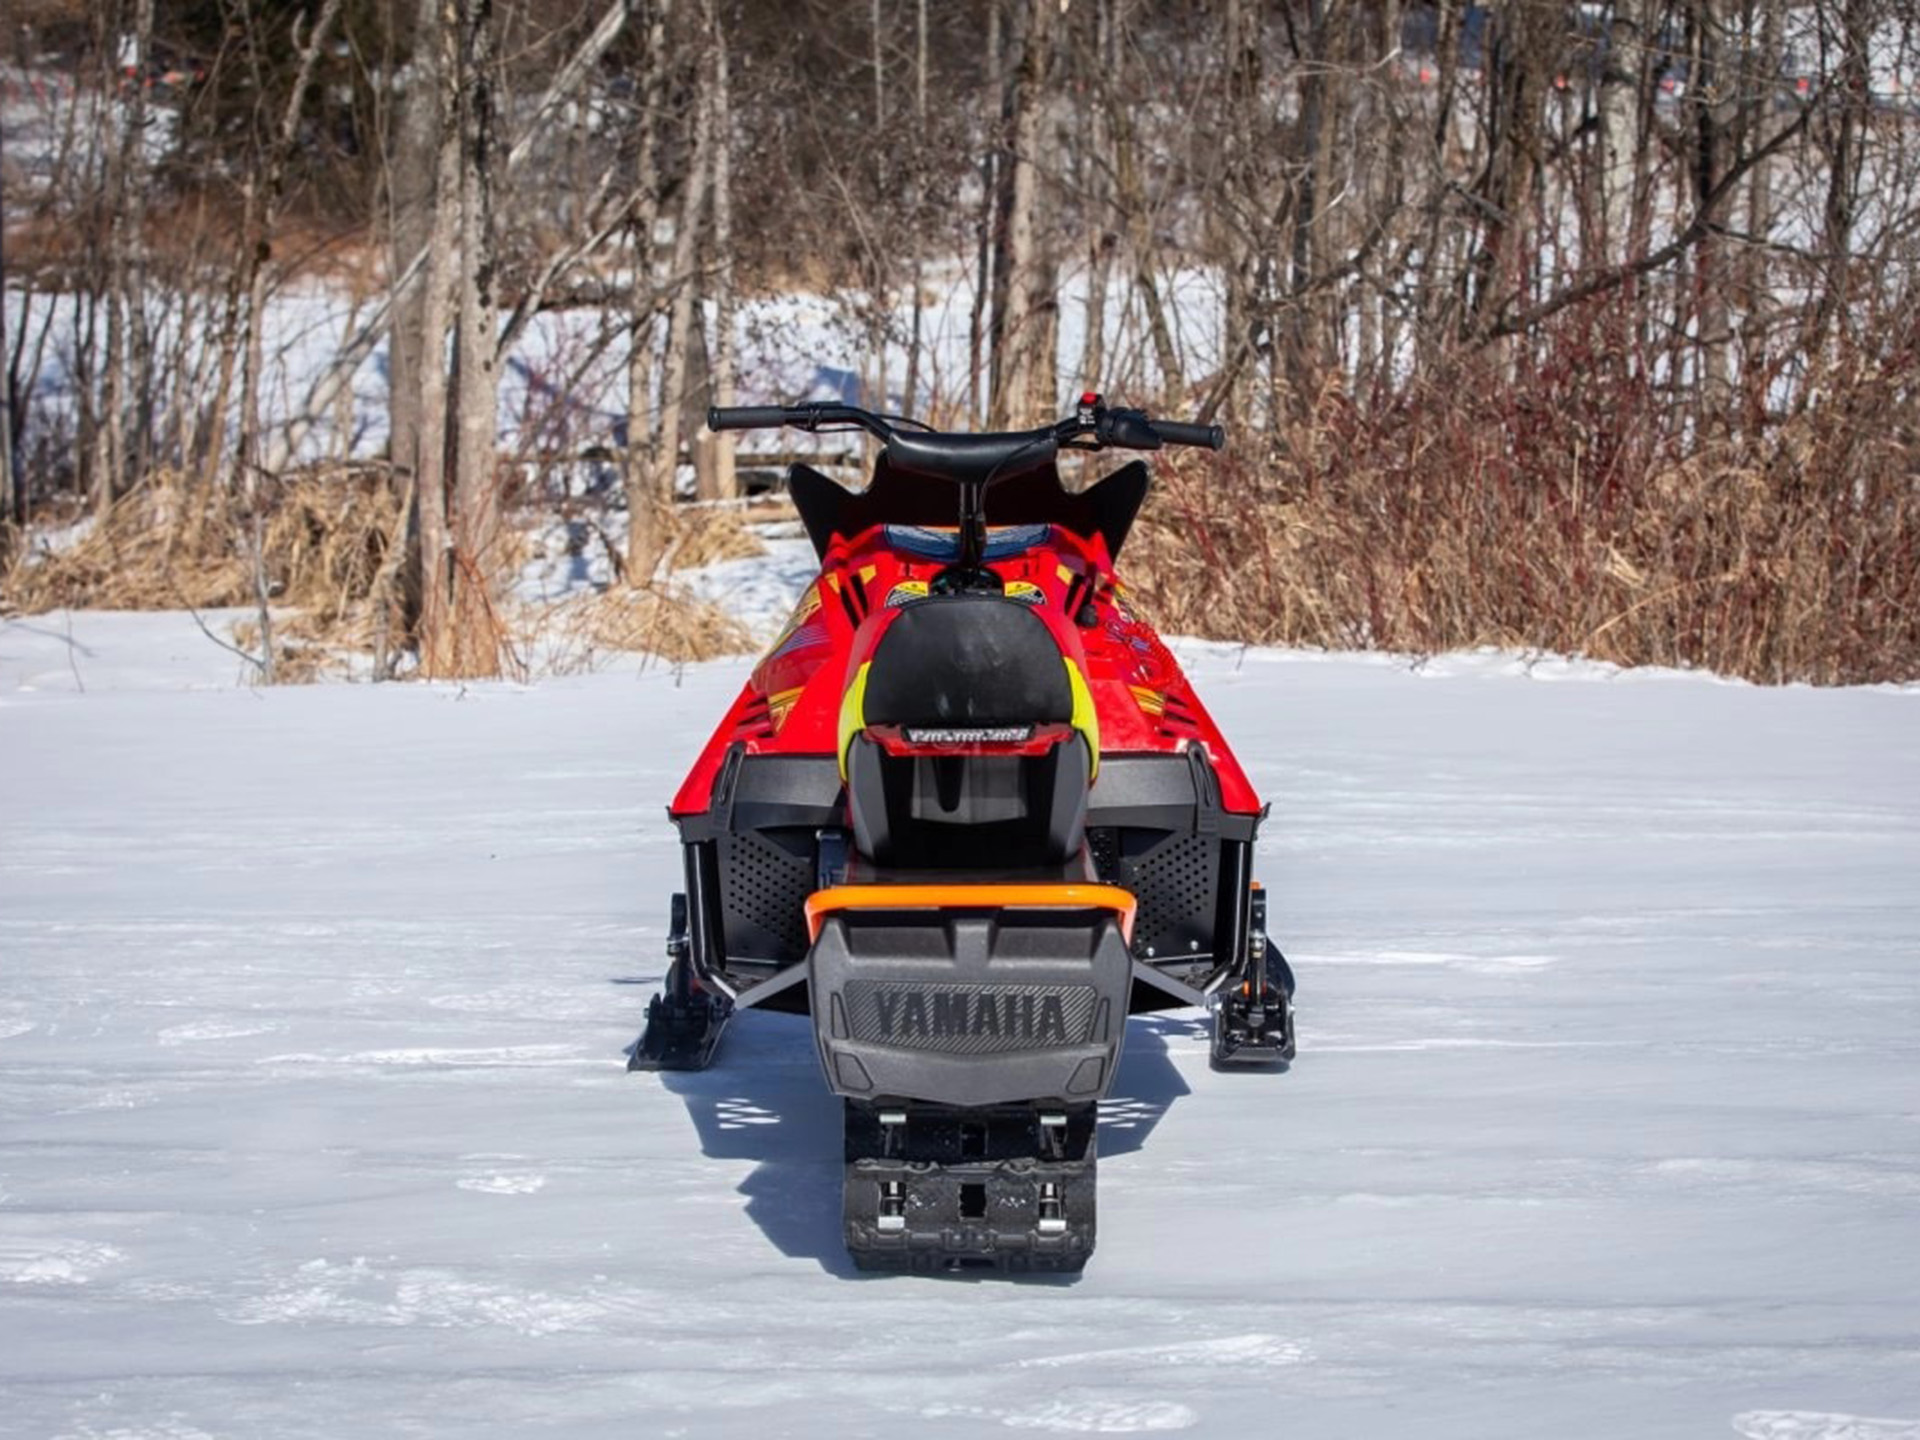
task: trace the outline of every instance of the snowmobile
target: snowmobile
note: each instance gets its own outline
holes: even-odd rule
[[[1079,1271],[1094,1248],[1097,1106],[1114,1082],[1129,1014],[1206,1006],[1216,1066],[1284,1069],[1295,1055],[1291,969],[1266,934],[1265,892],[1253,878],[1253,846],[1265,808],[1170,652],[1135,611],[1113,567],[1150,485],[1146,463],[1134,459],[1078,493],[1063,488],[1056,461],[1064,449],[1152,451],[1173,444],[1221,449],[1221,428],[1160,420],[1087,394],[1058,424],[1013,433],[949,433],[845,404],[713,408],[711,429],[863,430],[881,443],[868,486],[854,492],[802,463],[789,468],[788,491],[822,567],[670,803],[684,850],[685,890],[671,897],[667,973],[629,1056],[630,1070],[700,1070],[713,1062],[727,1024],[746,1007],[808,1014],[828,1086],[845,1101],[845,1244],[861,1270]]]

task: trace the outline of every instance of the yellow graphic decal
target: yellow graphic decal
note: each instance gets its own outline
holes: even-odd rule
[[[1158,717],[1165,711],[1165,693],[1149,687],[1132,684],[1129,688],[1143,712],[1150,716]]]
[[[1008,598],[1035,605],[1044,604],[1046,599],[1040,587],[1032,582],[1019,580],[1011,580],[1004,583],[1004,591]]]
[[[843,696],[838,725],[838,754],[840,775],[844,783],[847,777],[847,756],[852,741],[864,728],[864,694],[872,662],[862,662]]]
[[[777,654],[798,629],[820,609],[821,599],[816,581],[803,593],[786,623],[766,652],[769,656]]]
[[[804,690],[804,685],[776,693],[768,696],[768,711],[771,728],[776,734],[782,728],[793,707]]]
[[[1097,712],[1088,686],[1079,669],[1072,660],[1063,656],[1063,663],[1066,667],[1072,700],[1071,724],[1086,737],[1089,748],[1090,765],[1089,780],[1097,777],[1100,754],[1100,738]]]
[[[890,606],[898,606],[915,599],[925,598],[928,593],[928,583],[920,580],[906,580],[898,583],[891,589],[886,598],[885,605]]]

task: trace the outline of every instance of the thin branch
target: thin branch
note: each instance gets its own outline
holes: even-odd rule
[[[1685,227],[1670,241],[1637,260],[1605,268],[1514,317],[1504,319],[1484,330],[1475,340],[1477,346],[1521,334],[1563,310],[1620,287],[1630,281],[1665,267],[1680,255],[1720,229],[1713,216],[1738,183],[1755,166],[1784,148],[1788,143],[1806,131],[1813,113],[1812,107],[1803,107],[1795,121],[1762,145],[1733,164],[1701,202]]]

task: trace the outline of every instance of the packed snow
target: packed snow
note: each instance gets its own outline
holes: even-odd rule
[[[1185,645],[1181,652],[1272,807],[1260,864],[1300,986],[1300,1059],[1288,1075],[1213,1074],[1197,1013],[1133,1021],[1117,1093],[1102,1115],[1100,1247],[1081,1279],[857,1277],[840,1249],[838,1119],[801,1020],[747,1013],[707,1074],[628,1076],[621,1061],[656,979],[678,848],[661,808],[748,664],[627,667],[534,685],[250,687],[189,618],[74,614],[0,624],[0,1433],[8,1437],[675,1436],[930,1437],[1025,1432],[1337,1436],[1917,1440],[1920,1408],[1920,692],[1772,688],[1490,654],[1424,662]]]

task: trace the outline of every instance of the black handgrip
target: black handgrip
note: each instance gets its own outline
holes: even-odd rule
[[[789,410],[781,406],[746,406],[718,407],[709,407],[707,414],[708,428],[715,431],[769,428],[777,428],[789,423]]]
[[[1218,451],[1224,447],[1226,437],[1223,427],[1216,425],[1203,425],[1157,419],[1153,419],[1149,423],[1165,444],[1195,446]]]

